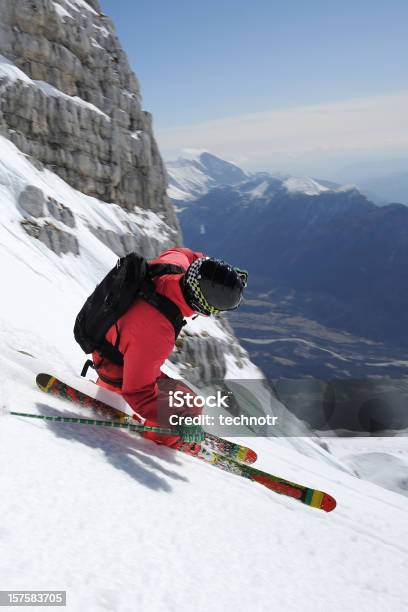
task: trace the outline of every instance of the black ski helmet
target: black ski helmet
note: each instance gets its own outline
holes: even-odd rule
[[[237,309],[242,299],[243,290],[247,282],[247,273],[238,269],[232,267],[222,260],[213,258],[207,258],[203,257],[196,260],[190,265],[185,274],[183,282],[183,286],[186,299],[189,305],[197,312],[204,315],[208,315],[217,314],[222,311]]]

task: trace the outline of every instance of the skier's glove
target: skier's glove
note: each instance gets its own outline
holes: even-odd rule
[[[181,440],[186,443],[199,443],[203,442],[205,438],[205,434],[203,428],[199,425],[188,425],[182,424],[184,425],[179,425],[178,430]]]

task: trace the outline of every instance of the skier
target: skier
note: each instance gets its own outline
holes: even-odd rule
[[[175,312],[182,318],[197,315],[209,316],[238,308],[242,298],[243,290],[247,283],[247,272],[232,267],[218,259],[206,257],[200,252],[194,252],[190,249],[174,247],[162,253],[155,260],[148,262],[149,266],[161,268],[161,273],[153,277],[155,299],[159,297],[164,306],[141,293],[141,299],[136,299],[124,314],[109,329],[105,336],[106,341],[123,355],[123,365],[118,365],[97,351],[93,352],[93,365],[99,377],[97,384],[107,389],[120,393],[135,412],[135,419],[144,421],[148,426],[163,426],[163,419],[158,416],[170,413],[168,397],[168,390],[192,393],[181,381],[171,379],[161,372],[161,367],[174,348],[176,337],[174,321]],[[157,442],[174,447],[191,444],[192,453],[204,437],[201,425],[187,425],[176,428],[174,437],[145,431],[144,436]],[[201,409],[186,407],[183,413],[195,416],[201,413]]]

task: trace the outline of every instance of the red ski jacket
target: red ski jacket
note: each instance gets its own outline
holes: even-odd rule
[[[142,299],[138,299],[117,322],[120,337],[119,349],[123,356],[123,367],[116,365],[104,358],[97,352],[92,355],[98,373],[104,380],[98,379],[98,385],[121,394],[136,414],[150,421],[156,422],[160,401],[169,401],[166,393],[161,399],[157,380],[167,378],[161,371],[161,367],[174,348],[175,338],[173,325],[159,310]],[[196,314],[185,301],[180,284],[183,274],[170,274],[154,278],[156,291],[166,296],[176,304],[185,318]],[[167,263],[179,266],[186,270],[193,261],[204,256],[199,252],[194,252],[190,249],[175,247],[164,252],[149,263]],[[106,333],[106,340],[115,345],[117,338],[117,332],[114,324]],[[170,439],[165,440],[160,436],[150,434],[148,437],[167,444],[171,443]],[[189,408],[189,413],[199,413],[202,411]],[[179,382],[174,381],[175,389],[179,387]]]

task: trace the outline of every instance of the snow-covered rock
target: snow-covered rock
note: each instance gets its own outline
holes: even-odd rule
[[[42,190],[32,185],[27,185],[21,193],[20,193],[18,201],[19,205],[23,210],[27,214],[34,217],[42,217],[44,214],[45,199]]]
[[[76,189],[107,202],[113,201],[128,210],[147,208],[164,214],[169,224],[177,229],[177,221],[166,194],[167,180],[163,164],[153,135],[150,114],[142,110],[139,84],[130,67],[110,19],[103,15],[96,0],[90,4],[82,0],[4,0],[0,6],[0,131],[21,150],[57,174]]]

